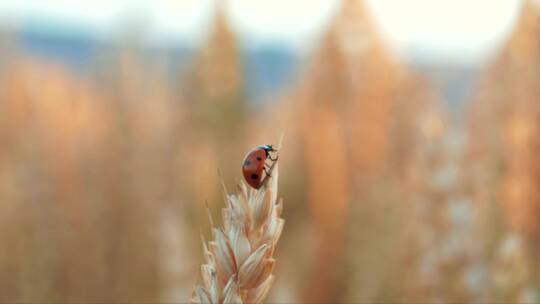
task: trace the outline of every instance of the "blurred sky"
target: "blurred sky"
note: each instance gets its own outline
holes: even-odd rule
[[[366,0],[389,44],[403,54],[445,59],[468,61],[483,57],[506,37],[518,15],[522,3],[518,0]],[[46,20],[63,24],[67,30],[81,27],[106,37],[126,24],[138,24],[148,41],[163,43],[188,42],[195,45],[203,39],[213,7],[218,0],[58,0],[0,0],[0,23],[16,27],[33,19]],[[239,33],[241,38],[252,44],[281,42],[300,50],[314,40],[336,12],[339,5],[339,0],[223,0],[235,30]]]

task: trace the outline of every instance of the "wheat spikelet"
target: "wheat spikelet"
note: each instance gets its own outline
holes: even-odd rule
[[[223,228],[216,228],[211,218],[213,240],[207,243],[202,236],[204,254],[206,263],[201,266],[202,284],[198,284],[194,289],[191,303],[261,303],[270,289],[275,277],[271,274],[275,261],[272,257],[275,247],[284,226],[284,220],[280,217],[282,210],[282,200],[277,201],[277,189],[278,169],[277,161],[272,164],[269,172],[271,176],[266,177],[260,190],[251,189],[243,182],[239,183],[237,195],[228,194],[224,186],[224,196],[227,206],[222,210]]]

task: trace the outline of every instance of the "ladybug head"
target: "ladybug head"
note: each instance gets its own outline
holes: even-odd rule
[[[273,145],[263,145],[259,147],[267,152],[274,152],[278,150],[274,149]]]

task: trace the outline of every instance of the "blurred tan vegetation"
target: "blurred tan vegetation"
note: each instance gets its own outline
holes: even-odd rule
[[[202,259],[199,231],[210,233],[203,205],[207,201],[216,218],[222,205],[218,169],[230,190],[240,176],[240,165],[246,150],[258,144],[273,144],[282,132],[286,135],[280,162],[280,195],[286,197],[284,209],[285,227],[276,255],[276,279],[268,302],[540,302],[540,161],[536,160],[540,146],[540,7],[527,1],[515,30],[489,67],[468,104],[466,119],[453,119],[429,81],[389,54],[361,1],[347,0],[322,36],[295,84],[267,103],[249,103],[239,42],[222,11],[217,11],[208,38],[188,65],[188,70],[173,81],[162,67],[146,60],[135,40],[124,42],[111,49],[103,49],[91,73],[80,75],[64,65],[26,54],[8,33],[0,36],[0,263],[0,302],[184,302],[189,299]]]

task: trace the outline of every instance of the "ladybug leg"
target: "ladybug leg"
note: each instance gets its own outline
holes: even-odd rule
[[[265,169],[269,169],[273,166],[268,163],[266,163],[264,164],[265,168]]]
[[[267,177],[271,177],[270,173],[267,171],[267,167],[265,167],[263,168],[265,173]]]
[[[277,161],[278,160],[278,156],[277,156],[274,158],[273,158],[269,155],[268,154],[267,158],[272,161]]]

